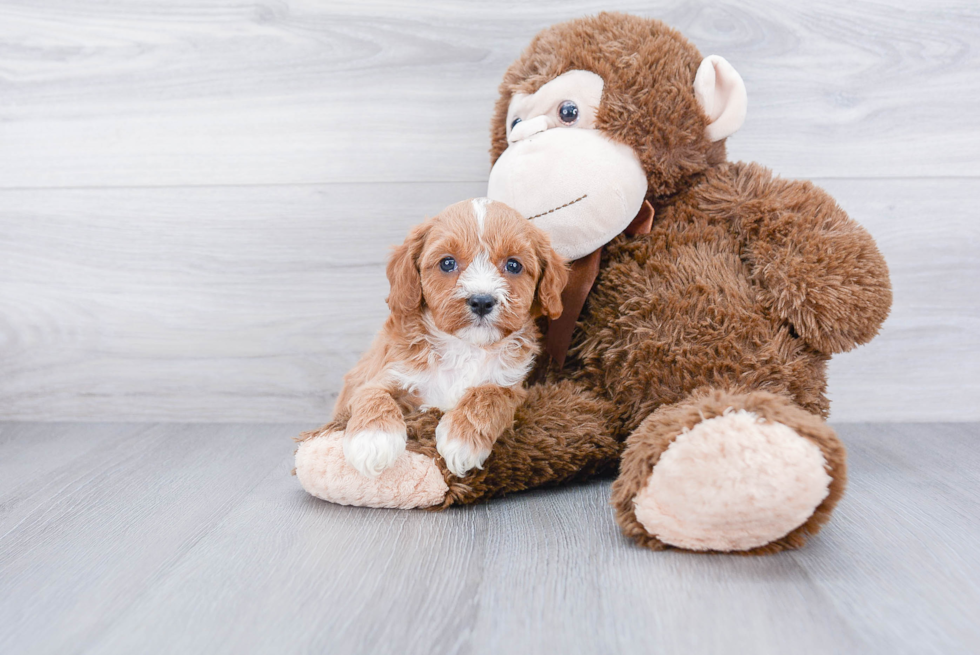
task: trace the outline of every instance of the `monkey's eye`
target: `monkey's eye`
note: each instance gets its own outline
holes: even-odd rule
[[[567,100],[560,104],[558,112],[561,122],[566,125],[572,125],[578,120],[579,112],[577,105],[573,101]]]
[[[445,257],[439,262],[439,267],[441,271],[448,273],[456,270],[457,266],[456,260],[452,257]]]
[[[505,267],[506,272],[516,275],[520,273],[523,269],[522,264],[517,260],[512,258],[507,260]]]
[[[517,116],[512,122],[509,129],[513,130],[515,126],[523,120]]]

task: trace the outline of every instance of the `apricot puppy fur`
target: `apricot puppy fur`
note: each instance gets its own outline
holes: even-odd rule
[[[445,412],[436,430],[436,447],[452,474],[461,477],[474,468],[481,468],[499,435],[513,424],[515,410],[525,397],[524,381],[538,355],[540,335],[534,320],[541,315],[556,318],[562,313],[561,294],[568,275],[563,259],[551,249],[547,234],[505,204],[483,198],[459,202],[414,228],[393,254],[386,270],[391,289],[387,302],[391,312],[374,344],[345,378],[333,418],[347,417],[343,448],[345,459],[362,474],[374,478],[404,453],[407,438],[404,412],[435,407]]]

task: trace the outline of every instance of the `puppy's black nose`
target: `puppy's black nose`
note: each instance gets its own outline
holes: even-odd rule
[[[472,312],[480,317],[486,316],[488,314],[492,311],[496,303],[495,299],[489,295],[475,295],[468,298],[467,302]]]

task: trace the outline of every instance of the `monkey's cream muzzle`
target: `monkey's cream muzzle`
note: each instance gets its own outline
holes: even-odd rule
[[[640,210],[647,190],[646,176],[638,159],[630,147],[610,140],[594,129],[555,128],[540,130],[535,129],[529,136],[512,142],[497,161],[490,174],[487,196],[512,207],[548,233],[553,247],[563,257],[572,260],[585,256],[608,242],[627,227]],[[519,123],[514,131],[521,130],[523,123]]]
[[[571,70],[549,81],[532,94],[516,94],[511,98],[506,119],[508,147],[500,156],[490,172],[487,197],[508,204],[547,232],[556,251],[570,260],[580,259],[607,243],[638,217],[647,189],[646,173],[632,148],[607,138],[596,122],[605,84],[602,77],[590,71]],[[707,119],[706,136],[713,142],[735,133],[745,119],[747,102],[744,83],[733,67],[722,57],[713,54],[702,61],[694,78],[693,91]],[[574,121],[561,112],[567,102],[575,105]]]
[[[548,233],[555,251],[569,260],[575,260],[595,251],[625,229],[641,209],[647,189],[646,176],[639,160],[630,147],[610,140],[596,126],[596,116],[604,88],[604,80],[592,71],[573,70],[556,77],[532,94],[514,94],[508,109],[508,147],[495,163],[489,178],[488,196],[509,205]],[[562,115],[563,106],[570,103],[574,106],[574,115]]]

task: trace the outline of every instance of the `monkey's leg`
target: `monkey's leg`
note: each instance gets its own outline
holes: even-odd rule
[[[678,403],[660,408],[644,420],[628,439],[618,479],[613,486],[612,501],[623,533],[653,550],[673,546],[698,551],[769,553],[801,546],[828,521],[846,483],[845,451],[835,434],[822,419],[803,410],[786,397],[763,392],[729,393],[718,390],[703,390]]]
[[[535,385],[528,389],[528,397],[515,413],[515,424],[503,433],[494,446],[482,470],[474,470],[462,478],[446,475],[449,491],[444,505],[475,503],[505,494],[537,487],[587,479],[602,474],[615,472],[624,445],[612,436],[610,426],[614,408],[609,404],[582,390],[572,382],[564,382]],[[420,450],[436,457],[434,438],[423,438],[419,443]]]
[[[477,502],[508,493],[545,485],[571,481],[615,471],[623,445],[610,435],[609,424],[612,407],[569,382],[531,386],[526,401],[515,411],[515,424],[498,439],[482,469],[475,469],[462,479],[450,474],[436,450],[434,432],[440,417],[439,412],[418,413],[406,417],[409,439],[405,455],[374,479],[361,476],[344,461],[341,443],[342,432],[328,426],[318,434],[301,442],[296,454],[296,472],[304,488],[314,496],[339,504],[403,508],[445,506]]]

